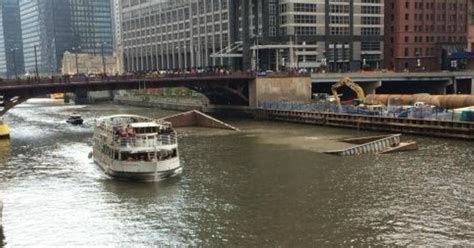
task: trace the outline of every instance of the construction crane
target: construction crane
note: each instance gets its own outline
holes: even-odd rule
[[[341,104],[340,98],[336,90],[340,88],[340,87],[347,86],[357,94],[357,100],[359,104],[364,102],[365,100],[365,94],[363,89],[357,84],[348,77],[343,77],[335,84],[331,87],[332,93],[338,106],[342,105]]]

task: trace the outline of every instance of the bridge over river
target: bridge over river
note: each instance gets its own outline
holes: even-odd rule
[[[312,92],[323,92],[324,88],[328,89],[343,76],[348,76],[361,85],[367,94],[374,93],[420,93],[443,94],[455,93],[474,94],[474,71],[467,71],[463,72],[442,72],[430,73],[424,72],[406,73],[378,72],[367,73],[325,74],[298,75],[283,73],[273,73],[269,75],[256,77],[254,73],[236,72],[226,74],[216,73],[143,76],[112,76],[91,78],[83,77],[56,77],[39,80],[35,79],[0,81],[0,116],[4,114],[10,109],[30,98],[53,93],[74,93],[78,98],[86,97],[88,92],[92,91],[119,90],[126,90],[163,87],[185,87],[203,94],[208,97],[211,104],[220,105],[235,105],[257,107],[259,102],[266,101],[289,101],[310,102]]]
[[[87,92],[94,91],[119,90],[130,90],[148,87],[185,87],[202,93],[208,97],[211,103],[216,104],[224,104],[245,105],[249,105],[249,83],[256,78],[253,74],[241,73],[234,73],[227,75],[208,74],[204,75],[182,75],[162,77],[143,77],[127,76],[105,77],[90,78],[82,77],[56,77],[45,79],[12,80],[0,82],[0,106],[4,109],[0,109],[0,116],[6,113],[8,110],[30,98],[53,93],[73,93],[80,97],[86,95],[87,97]]]

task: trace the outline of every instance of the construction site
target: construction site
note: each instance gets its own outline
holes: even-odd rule
[[[275,101],[260,101],[256,115],[259,119],[323,125],[364,130],[370,130],[397,133],[402,133],[440,137],[466,139],[474,139],[474,95],[457,94],[439,95],[433,95],[425,93],[417,94],[367,94],[361,86],[348,77],[342,77],[339,81],[331,86],[331,94],[325,93],[313,93],[311,102]],[[350,90],[352,93],[347,94]]]

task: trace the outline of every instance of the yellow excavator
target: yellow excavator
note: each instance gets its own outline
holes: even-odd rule
[[[338,106],[341,106],[341,102],[337,90],[342,87],[345,86],[349,87],[352,90],[357,94],[356,105],[358,105],[364,103],[365,99],[365,95],[364,91],[361,87],[348,77],[343,77],[335,84],[331,87],[332,93]]]

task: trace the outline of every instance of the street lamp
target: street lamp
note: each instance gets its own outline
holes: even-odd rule
[[[39,72],[38,67],[37,52],[37,45],[34,45],[34,49],[35,63],[35,67],[36,79],[39,80]]]
[[[104,49],[104,45],[108,44],[106,43],[108,42],[104,42],[100,43],[96,43],[98,44],[96,45],[101,47],[102,65],[103,63],[103,75],[106,76],[106,65],[105,60]]]
[[[259,70],[259,36],[257,33],[256,38],[256,61],[255,63],[257,73]]]
[[[15,75],[16,79],[18,79],[18,76],[16,64],[16,51],[19,49],[17,48],[13,48],[9,50],[12,52],[13,59],[13,63]]]
[[[76,47],[73,47],[72,49],[75,53],[75,61],[76,71],[76,75],[80,74],[79,73],[78,58],[78,54],[81,48],[80,46]]]
[[[178,59],[177,58],[178,62],[177,60],[178,63],[177,68],[178,70],[181,69],[181,61],[180,46],[178,45],[175,47]]]
[[[188,66],[187,65],[187,47],[185,43],[183,47],[184,51],[184,69],[186,70]]]

